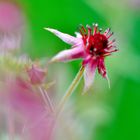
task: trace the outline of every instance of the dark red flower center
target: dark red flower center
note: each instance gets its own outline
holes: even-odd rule
[[[92,55],[96,54],[97,55],[101,53],[103,49],[107,48],[108,42],[107,37],[102,34],[98,33],[94,35],[90,35],[89,39],[87,36],[86,42],[85,46],[86,44],[86,51]]]
[[[95,23],[93,29],[89,26],[87,24],[87,29],[84,28],[84,26],[81,26],[80,32],[82,36],[83,42],[85,47],[85,51],[89,54],[93,56],[107,56],[111,54],[113,52],[117,51],[116,47],[112,44],[116,41],[115,40],[109,41],[109,39],[113,34],[114,33],[110,33],[110,29],[109,28],[103,33],[101,33],[101,30],[98,30],[98,25],[96,24]]]

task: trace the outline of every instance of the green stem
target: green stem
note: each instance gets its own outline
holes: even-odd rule
[[[59,104],[58,108],[56,112],[56,116],[60,116],[59,115],[63,109],[64,106],[67,101],[74,91],[78,84],[80,80],[83,75],[84,69],[84,67],[82,66],[76,76],[68,89],[66,93],[61,100]]]

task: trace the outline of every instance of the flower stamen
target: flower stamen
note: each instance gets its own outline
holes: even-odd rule
[[[104,33],[105,36],[107,36],[111,29],[109,27]]]
[[[115,33],[112,32],[108,37],[107,35],[107,39],[108,39]]]
[[[97,32],[98,26],[97,22],[96,24],[93,24],[94,28],[93,30],[94,30],[93,34],[94,36]]]

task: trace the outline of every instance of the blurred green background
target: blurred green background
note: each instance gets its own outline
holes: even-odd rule
[[[41,0],[37,1],[33,0],[20,0],[18,1],[21,5],[27,21],[27,26],[29,30],[29,34],[27,38],[28,42],[24,49],[33,59],[36,59],[45,57],[50,58],[61,50],[69,48],[70,46],[66,44],[56,37],[42,28],[47,27],[54,28],[72,35],[78,30],[78,25],[81,24],[85,25],[97,22],[104,31],[107,27],[111,27],[112,31],[115,33],[114,38],[116,38],[116,44],[119,49],[119,51],[106,59],[106,64],[111,82],[111,89],[108,89],[106,80],[102,79],[100,75],[97,74],[92,89],[86,95],[82,96],[81,95],[83,87],[83,80],[80,84],[71,98],[72,104],[76,114],[75,118],[79,123],[78,127],[83,130],[82,139],[87,140],[140,140],[140,0],[115,0],[117,1],[109,0]],[[60,63],[58,64],[53,64],[50,68],[49,74],[55,76],[52,78],[56,79],[58,89],[56,90],[61,97],[71,82],[79,68],[81,61],[76,61],[65,64]]]

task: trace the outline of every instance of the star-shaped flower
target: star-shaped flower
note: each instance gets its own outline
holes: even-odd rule
[[[59,53],[53,58],[52,57],[52,62],[57,62],[62,61],[60,62],[65,62],[77,59],[81,59],[83,60],[82,65],[85,69],[84,72],[85,90],[89,89],[91,86],[93,82],[95,74],[96,69],[98,69],[99,74],[101,74],[104,78],[108,79],[108,78],[105,65],[104,62],[105,57],[111,55],[112,52],[116,52],[117,50],[115,46],[114,45],[115,40],[111,40],[110,42],[110,37],[114,34],[111,32],[110,34],[110,30],[109,28],[103,33],[100,32],[102,31],[98,29],[98,25],[96,24],[94,24],[93,26],[93,30],[88,24],[85,29],[84,26],[81,26],[80,28],[80,32],[78,33],[76,33],[76,37],[66,34],[54,29],[48,28],[44,28],[47,30],[53,33],[65,42],[73,46],[71,47],[73,48],[66,50],[62,51]]]
[[[38,84],[42,84],[45,78],[47,71],[42,69],[38,66],[34,64],[32,64],[32,65],[29,69],[28,67],[26,68],[27,70],[28,75],[30,79],[30,82],[35,85]]]

